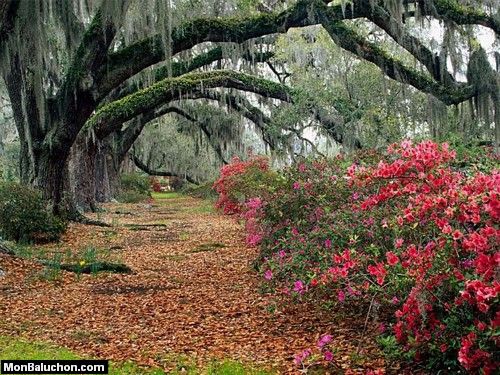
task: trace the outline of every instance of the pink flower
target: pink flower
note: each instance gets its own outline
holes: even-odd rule
[[[394,296],[391,301],[392,304],[397,304],[399,303],[399,299],[395,296]]]
[[[384,333],[386,330],[386,326],[383,322],[379,324],[378,329],[379,333]]]
[[[445,234],[450,234],[452,231],[451,225],[447,224],[442,228],[442,232]]]
[[[331,249],[332,241],[330,239],[326,239],[325,242],[325,247],[329,249],[330,247]]]
[[[452,236],[455,241],[456,241],[462,238],[463,236],[462,232],[458,231],[460,230],[455,230],[454,232],[453,230]]]
[[[305,290],[304,283],[300,280],[296,280],[294,284],[294,288],[293,290],[298,293],[301,294],[305,292]]]
[[[280,250],[278,253],[279,257],[282,259],[286,256],[286,252],[284,250]]]
[[[333,352],[327,351],[325,351],[324,354],[324,359],[329,362],[333,361],[334,357],[332,353]]]
[[[390,266],[394,266],[395,265],[399,262],[399,260],[398,256],[394,254],[395,253],[388,251],[386,254],[387,261]]]
[[[396,248],[400,248],[403,245],[404,241],[402,238],[399,238],[395,240],[395,246]]]
[[[343,291],[339,291],[337,297],[338,295],[338,299],[340,302],[344,302],[345,298],[345,293]]]
[[[293,185],[293,189],[295,190],[299,190],[300,188],[300,183],[298,182],[294,182]]]
[[[303,363],[312,353],[313,352],[309,349],[305,349],[300,353],[295,355],[294,359],[294,363],[297,365],[299,365]]]
[[[258,209],[262,206],[262,202],[261,198],[256,197],[248,200],[246,204],[249,209],[254,210]]]
[[[376,263],[376,265],[370,265],[366,268],[371,275],[376,276],[377,282],[381,286],[384,282],[387,272],[383,264],[384,263]]]
[[[270,280],[272,279],[273,275],[272,271],[269,268],[264,274],[264,278],[269,281]]]
[[[318,341],[317,346],[320,348],[322,348],[332,341],[333,338],[332,335],[326,334],[327,335],[323,335]]]
[[[247,235],[247,244],[250,246],[255,246],[259,244],[262,240],[262,235],[257,233],[251,233]]]

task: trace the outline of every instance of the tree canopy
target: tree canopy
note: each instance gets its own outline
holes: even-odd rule
[[[70,207],[81,201],[76,192],[84,190],[91,207],[103,181],[118,173],[122,162],[142,133],[151,129],[147,124],[165,116],[189,125],[195,149],[203,139],[222,164],[231,154],[226,147],[242,150],[244,129],[253,129],[263,147],[281,158],[289,158],[305,152],[322,153],[316,146],[337,144],[346,150],[370,146],[381,146],[401,136],[429,134],[437,138],[452,131],[468,142],[492,142],[499,148],[500,128],[498,53],[500,16],[494,0],[341,0],[255,1],[171,0],[31,1],[0,0],[0,38],[1,68],[20,142],[20,179],[42,189],[57,211],[66,197]],[[208,122],[202,118],[208,107],[221,113]],[[78,181],[81,175],[76,169],[85,171],[86,181]],[[103,175],[102,168],[114,170]],[[213,124],[220,121],[223,131]],[[97,160],[108,154],[108,161]],[[157,148],[171,148],[165,144]]]

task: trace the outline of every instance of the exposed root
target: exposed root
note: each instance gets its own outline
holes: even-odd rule
[[[118,263],[98,262],[81,265],[82,264],[59,264],[51,262],[43,261],[42,264],[46,266],[51,268],[55,268],[71,272],[82,274],[89,274],[99,272],[110,272],[115,273],[130,274],[132,273],[132,269],[124,264]]]

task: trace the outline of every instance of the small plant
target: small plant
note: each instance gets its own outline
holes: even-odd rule
[[[61,267],[63,261],[61,253],[54,253],[52,258],[45,262],[46,267],[44,269],[41,275],[41,279],[51,281],[55,281],[59,280],[61,276],[61,272],[62,268]]]
[[[60,219],[54,216],[47,208],[47,202],[44,201],[40,192],[30,187],[12,182],[4,182],[0,184],[0,234],[5,239],[23,243],[40,243],[54,241],[58,240],[66,228],[66,224]]]

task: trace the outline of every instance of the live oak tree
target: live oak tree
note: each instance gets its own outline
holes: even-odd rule
[[[486,124],[495,123],[495,144],[498,150],[500,139],[498,74],[488,62],[484,50],[472,41],[474,24],[492,30],[498,39],[500,31],[500,20],[493,3],[481,1],[466,4],[459,0],[355,0],[351,2],[310,0],[263,2],[255,6],[246,2],[220,2],[153,0],[138,2],[131,0],[58,1],[0,0],[0,30],[1,72],[7,86],[21,145],[20,166],[21,180],[40,188],[56,210],[74,210],[75,201],[70,192],[80,191],[87,195],[91,207],[98,182],[106,177],[102,173],[104,166],[97,160],[110,137],[120,143],[120,133],[142,117],[156,118],[170,102],[186,99],[195,100],[222,92],[218,88],[254,93],[269,99],[302,104],[312,118],[326,128],[331,136],[339,142],[345,142],[343,124],[335,115],[343,108],[341,103],[331,102],[331,109],[318,106],[314,98],[281,80],[258,76],[258,69],[249,73],[218,69],[226,59],[253,60],[252,65],[267,58],[261,54],[276,41],[275,34],[312,25],[320,25],[336,45],[375,65],[389,78],[407,84],[449,106],[469,102],[474,115]],[[447,67],[454,54],[448,49],[433,50],[407,26],[414,19],[413,26],[435,20],[469,32],[471,42],[466,81],[459,80]],[[409,64],[354,27],[353,20],[363,20],[380,29],[414,61]],[[126,142],[133,142],[141,132],[135,131]],[[243,109],[250,116],[258,112],[248,107]],[[266,124],[261,115],[260,124]]]

